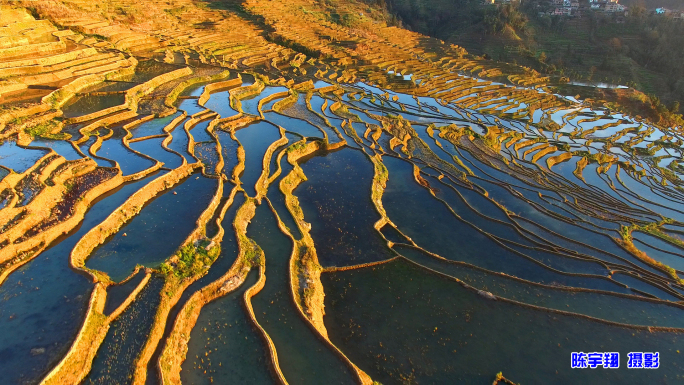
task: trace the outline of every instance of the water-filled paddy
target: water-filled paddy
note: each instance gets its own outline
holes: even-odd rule
[[[269,188],[267,196],[274,210],[277,212],[280,219],[290,231],[296,239],[300,239],[301,235],[295,221],[287,207],[284,194],[280,191],[279,186],[280,181],[288,175],[292,171],[293,167],[286,159],[284,156],[281,160],[280,164],[282,168],[281,176],[276,181],[273,187]]]
[[[197,99],[184,99],[178,104],[178,108],[179,110],[187,112],[188,117],[189,116],[205,110],[205,108],[199,105],[197,101]]]
[[[312,224],[311,234],[317,247],[318,258],[323,266],[345,266],[371,262],[388,258],[390,254],[383,241],[375,231],[373,225],[380,218],[370,199],[371,186],[373,178],[373,164],[362,152],[349,149],[344,149],[308,159],[301,167],[308,179],[294,191],[300,202],[306,221]]]
[[[160,292],[163,286],[164,280],[158,277],[153,277],[139,294],[135,302],[130,305],[112,324],[93,362],[93,366],[88,376],[84,381],[85,384],[100,384],[123,383],[130,381],[133,364],[139,353],[150,330],[161,296]]]
[[[230,117],[238,113],[230,106],[229,93],[228,91],[213,93],[205,104],[204,107],[218,113],[222,118]]]
[[[194,163],[195,160],[192,156],[188,151],[188,147],[189,139],[187,134],[183,128],[183,122],[173,129],[170,133],[172,137],[172,141],[168,144],[168,148],[178,153],[190,163]]]
[[[224,163],[223,173],[227,175],[232,175],[232,169],[236,166],[238,162],[238,158],[237,151],[238,145],[236,141],[231,138],[230,134],[224,131],[220,131],[216,133],[218,141],[221,146],[221,153]]]
[[[92,287],[88,279],[70,269],[68,259],[71,249],[82,236],[103,220],[117,207],[151,179],[147,178],[121,187],[93,205],[86,215],[82,224],[66,238],[14,272],[0,286],[0,354],[3,358],[0,362],[0,370],[7,375],[6,380],[10,382],[27,381],[35,381],[60,360],[78,331]]]
[[[47,147],[71,161],[82,157],[74,145],[102,167],[118,166],[125,177],[146,170],[157,160],[164,163],[164,172],[188,163],[201,163],[205,173],[225,180],[218,208],[199,225],[194,257],[220,229],[215,222],[234,187],[238,190],[220,225],[225,232],[217,260],[194,265],[193,281],[170,309],[158,344],[147,365],[147,384],[159,383],[158,359],[188,299],[248,259],[237,259],[243,239],[233,219],[247,197],[256,197],[256,181],[263,175],[272,179],[245,234],[264,251],[265,278],[254,265],[243,285],[205,305],[189,337],[187,359],[179,363],[183,383],[276,383],[275,370],[280,369],[289,383],[356,383],[359,376],[314,325],[324,300],[324,324],[331,342],[354,364],[380,383],[463,383],[491,381],[498,371],[520,383],[656,383],[681,378],[677,351],[680,333],[631,329],[599,320],[642,326],[682,328],[683,264],[684,196],[674,185],[682,170],[675,165],[664,171],[641,155],[663,156],[660,167],[682,155],[670,144],[658,148],[668,133],[622,116],[564,102],[547,108],[534,101],[539,89],[520,97],[497,93],[501,85],[456,75],[431,93],[440,99],[405,94],[359,83],[323,93],[297,88],[298,100],[278,113],[270,109],[284,97],[262,104],[263,120],[258,105],[266,97],[289,90],[281,81],[239,101],[247,119],[237,119],[235,90],[212,93],[204,106],[198,105],[206,80],[181,90],[176,111],[130,128],[133,142],[126,148],[124,123],[159,112],[145,104],[160,102],[160,93],[142,101],[138,117],[102,125],[80,140],[79,125],[68,123],[66,130],[76,142],[35,138],[30,146]],[[12,274],[0,287],[0,332],[0,358],[0,371],[10,373],[9,383],[37,382],[65,353],[80,326],[93,283],[69,268],[67,258],[77,240],[153,177],[124,186],[93,206],[82,226]],[[148,202],[139,213],[93,252],[85,264],[119,282],[139,265],[156,269],[178,251],[215,194],[218,180],[195,173]],[[130,383],[132,368],[150,330],[160,297],[162,276],[178,266],[174,260],[163,268],[111,326],[84,383]],[[23,220],[20,210],[30,206],[56,174],[51,168],[16,183],[6,169],[23,172],[47,153],[6,139],[0,147],[0,164],[7,186],[2,190],[0,215]],[[656,371],[599,370],[571,371],[567,362],[570,351],[620,351],[623,362],[631,350],[660,351],[662,367]],[[66,117],[78,117],[122,104],[123,93],[78,96],[63,108]],[[279,183],[295,169],[292,149],[302,150],[301,138],[319,141],[320,148],[346,141],[346,146],[307,154],[299,159],[301,184],[287,197]],[[179,67],[148,59],[140,63],[138,72],[102,89],[117,92]],[[141,271],[127,283],[110,286],[103,312],[112,313],[144,278]],[[293,241],[281,231],[272,209],[297,241],[309,232],[317,259],[303,263],[304,245],[293,251]],[[428,83],[427,79],[412,74],[393,77],[397,87]],[[275,346],[271,350],[245,310],[252,305],[256,319]],[[263,277],[264,287],[246,303],[244,293]],[[15,241],[3,227],[0,250]],[[187,128],[194,141],[193,149],[184,125],[197,113],[200,121]],[[320,271],[324,297],[310,297],[315,290]],[[243,149],[245,169],[233,179]],[[243,87],[255,83],[256,77],[243,73]],[[288,144],[272,145],[281,138],[282,126]],[[300,233],[294,218],[301,216],[305,222]],[[169,127],[185,111],[189,117]],[[464,288],[457,279],[484,293]],[[395,261],[359,267],[397,257]],[[316,88],[330,85],[318,80]]]
[[[303,384],[334,383],[355,383],[353,375],[349,369],[322,340],[317,337],[298,312],[289,287],[289,261],[293,243],[279,230],[274,216],[267,205],[263,204],[257,209],[256,214],[249,227],[247,235],[256,241],[266,254],[266,274],[269,274],[264,288],[251,300],[257,320],[277,346],[279,365],[288,382]]]
[[[166,138],[153,138],[145,140],[130,143],[130,147],[134,150],[139,152],[163,163],[164,163],[164,167],[172,169],[179,167],[182,163],[182,158],[176,154],[166,150],[162,147],[162,143]]]
[[[677,377],[681,370],[681,361],[676,351],[681,343],[682,333],[653,332],[617,327],[586,319],[529,308],[506,302],[491,300],[463,287],[456,282],[424,271],[400,260],[380,266],[347,272],[325,274],[323,280],[327,292],[326,301],[328,312],[325,322],[332,340],[359,366],[379,382],[392,383],[408,379],[418,382],[485,382],[501,371],[509,378],[522,383],[559,383],[580,381],[584,383],[627,382],[651,383]],[[570,353],[579,351],[621,351],[620,370],[574,370],[569,367]],[[660,351],[660,368],[656,371],[627,370],[626,353],[631,351]]]
[[[82,116],[112,107],[119,106],[125,103],[125,94],[121,93],[119,94],[97,95],[86,95],[77,97],[71,100],[67,105],[62,108],[65,117],[70,118],[78,117]]]
[[[154,162],[135,153],[125,147],[121,139],[126,135],[124,131],[120,129],[115,129],[115,134],[110,138],[104,141],[101,146],[97,151],[97,155],[100,157],[117,162],[124,175],[129,175],[143,171],[148,168],[153,166]]]
[[[63,157],[68,160],[75,160],[83,158],[74,148],[70,142],[63,140],[58,140],[42,139],[32,140],[31,147],[43,147],[52,148],[55,152]]]
[[[177,117],[181,115],[181,112],[176,112],[176,113],[160,118],[155,118],[141,124],[131,129],[130,130],[132,134],[132,138],[138,138],[155,135],[159,135],[164,134],[163,129],[168,125],[174,121]]]
[[[680,316],[682,311],[681,307],[662,301],[658,302],[646,300],[641,296],[633,295],[629,297],[615,295],[608,292],[576,291],[558,286],[543,286],[482,270],[462,263],[440,260],[415,249],[400,246],[395,249],[410,261],[435,271],[461,280],[478,289],[491,292],[495,295],[537,306],[582,314],[610,321],[634,325],[677,327],[684,327],[684,321]]]
[[[190,132],[195,142],[206,142],[214,140],[208,133],[207,129],[212,119],[208,119],[200,122],[196,124],[191,128]]]
[[[171,310],[168,317],[169,320],[175,320],[179,312],[186,303],[189,298],[199,290],[218,279],[229,270],[235,261],[238,255],[238,249],[235,234],[232,228],[232,221],[238,209],[244,201],[244,194],[238,193],[235,197],[233,202],[226,212],[222,226],[226,232],[221,243],[221,252],[206,274],[191,285],[186,289],[178,302]],[[160,343],[152,356],[148,364],[148,373],[146,384],[157,384],[159,381],[156,364],[162,351],[164,344]],[[173,326],[173,322],[168,322],[161,341],[165,341],[171,332]]]
[[[45,150],[33,149],[25,149],[17,145],[16,142],[7,140],[0,144],[0,165],[1,165],[10,169],[17,173],[23,173],[37,162],[42,157],[49,152]]]
[[[218,299],[204,307],[190,337],[187,358],[183,365],[181,373],[181,378],[184,383],[200,384],[221,383],[232,383],[271,384],[276,383],[269,368],[270,362],[268,356],[258,333],[252,324],[244,308],[243,301],[244,292],[258,281],[258,271],[253,270],[239,289],[225,296]]]
[[[130,277],[127,281],[108,287],[107,292],[107,299],[103,313],[107,315],[111,314],[115,310],[122,304],[143,280],[145,276],[144,269],[140,269],[136,274]]]
[[[194,227],[197,219],[211,199],[216,190],[216,180],[203,177],[193,174],[178,185],[164,192],[145,206],[137,216],[124,226],[103,245],[94,251],[86,263],[87,267],[105,272],[115,281],[119,281],[127,277],[138,264],[150,267],[156,267],[173,254]]]
[[[323,136],[322,132],[315,126],[303,120],[294,118],[280,114],[276,112],[266,112],[264,115],[268,121],[284,128],[289,131],[297,133],[305,137],[317,137],[322,138]]]
[[[277,127],[267,122],[257,122],[239,130],[235,134],[236,138],[245,150],[245,169],[240,177],[240,179],[246,192],[251,196],[255,196],[255,185],[262,171],[262,166],[264,157],[269,146],[274,142],[280,138],[280,133]]]
[[[217,165],[219,161],[219,156],[215,142],[204,142],[202,143],[196,143],[194,149],[194,153],[197,158],[205,165],[205,173],[210,174],[215,174],[215,170]]]

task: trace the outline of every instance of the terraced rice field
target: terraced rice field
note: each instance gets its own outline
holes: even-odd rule
[[[141,33],[96,17],[88,19],[62,14],[40,21],[21,8],[3,10],[0,37],[11,47],[0,49],[1,94],[5,109],[0,116],[0,369],[4,383],[293,383],[484,383],[500,377],[523,383],[681,383],[684,318],[684,193],[681,188],[682,128],[661,126],[607,109],[593,109],[576,98],[547,93],[542,78],[526,70],[505,76],[457,48],[422,42],[417,34],[380,26],[376,38],[355,35],[356,43],[378,48],[351,53],[322,44],[314,29],[294,29],[294,13],[256,1],[246,2],[246,10],[259,10],[279,38],[265,39],[257,27],[229,12],[185,3],[179,24]],[[568,366],[571,351],[621,351],[659,351],[659,370],[612,370],[576,371]],[[321,52],[317,58],[272,42],[280,38]],[[334,40],[352,39],[348,28],[322,23]],[[227,27],[204,30],[181,20],[208,20]],[[83,12],[89,5],[73,0],[60,2]],[[440,55],[425,55],[438,47]]]

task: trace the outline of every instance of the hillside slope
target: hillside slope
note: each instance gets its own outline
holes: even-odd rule
[[[547,3],[535,1],[526,2],[519,6],[483,6],[479,1],[463,0],[452,1],[434,0],[389,0],[387,4],[389,10],[400,18],[402,23],[413,30],[457,44],[472,53],[507,62],[516,62],[551,75],[564,76],[579,80],[628,85],[646,93],[655,95],[671,108],[684,99],[684,72],[679,64],[684,58],[684,22],[650,14],[646,9],[637,7],[627,17],[588,11],[580,18],[539,16],[537,12],[549,9]],[[681,2],[632,1],[628,6],[642,4],[650,9],[660,6],[675,8],[681,6]]]

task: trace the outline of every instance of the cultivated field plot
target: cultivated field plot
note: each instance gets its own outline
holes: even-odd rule
[[[546,91],[542,76],[522,67],[508,74],[463,51],[394,27],[379,26],[374,37],[328,22],[303,30],[286,2],[247,1],[238,13],[221,2],[176,1],[147,28],[133,29],[99,16],[90,1],[44,2],[45,20],[22,8],[6,8],[0,18],[0,94],[3,108],[0,117],[0,369],[4,383],[86,384],[333,383],[580,383],[677,383],[683,380],[681,350],[684,343],[684,205],[681,127],[661,127],[643,119]],[[571,352],[620,352],[622,362],[617,370],[572,370],[569,364]],[[635,351],[660,352],[659,370],[627,370],[626,354]],[[107,2],[135,9],[133,1]],[[272,34],[264,38],[262,22]]]

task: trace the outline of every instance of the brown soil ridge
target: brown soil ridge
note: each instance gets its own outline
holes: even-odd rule
[[[193,172],[200,165],[195,163],[182,166],[168,173],[153,180],[135,193],[115,211],[97,226],[92,229],[82,237],[71,252],[70,261],[72,267],[92,277],[96,285],[91,298],[91,303],[78,337],[67,354],[57,367],[52,370],[41,383],[48,384],[78,383],[83,380],[90,370],[92,361],[107,333],[112,318],[103,314],[107,294],[106,287],[112,283],[109,277],[104,273],[85,267],[85,260],[96,247],[105,241],[107,237],[115,233],[141,210],[144,204],[164,190],[168,189]],[[119,307],[119,314],[126,308]],[[132,299],[126,303],[131,304]]]
[[[177,303],[186,289],[206,272],[206,270],[200,275],[196,275],[183,279],[179,279],[173,274],[167,275],[165,284],[161,292],[161,301],[154,318],[154,322],[145,344],[136,360],[134,365],[133,384],[144,384],[148,375],[147,370],[148,363],[161,340],[162,339],[170,311]],[[212,200],[197,220],[195,228],[191,234],[186,238],[181,247],[192,244],[204,237],[208,221],[212,218],[220,203],[223,193],[223,178],[217,178],[218,182],[217,189]],[[212,239],[213,244],[220,244],[220,239]]]
[[[13,241],[8,244],[0,250],[0,263],[9,261],[24,252],[43,245],[45,247],[61,236],[68,233],[82,221],[91,203],[97,198],[120,185],[124,181],[119,170],[111,177],[89,189],[73,202],[62,201],[68,194],[65,182],[84,176],[99,169],[93,160],[66,161],[60,156],[61,161],[54,168],[64,165],[51,178],[52,185],[46,185],[38,195],[27,205],[21,208],[8,207],[0,211],[0,215],[10,215],[18,210],[29,213],[24,220],[12,228],[11,232],[3,234],[3,238],[12,237]],[[20,260],[15,264],[10,263],[0,274],[0,285],[9,274],[24,263],[28,262],[30,258],[25,258]],[[47,229],[42,229],[34,235],[28,236],[44,224],[49,225]],[[66,219],[61,219],[65,214],[66,209],[71,210],[66,215]],[[40,253],[35,253],[31,258],[35,258]],[[62,208],[61,203],[67,204]]]
[[[331,145],[326,142],[318,141],[308,142],[304,139],[296,144],[303,144],[288,151],[288,162],[294,166],[293,170],[280,181],[280,190],[285,196],[285,202],[302,235],[302,240],[296,240],[279,219],[279,225],[282,231],[289,235],[294,244],[292,255],[290,259],[290,286],[298,310],[303,319],[310,325],[316,336],[329,346],[336,355],[355,372],[361,384],[372,384],[372,379],[345,356],[335,345],[330,342],[323,320],[324,314],[324,289],[320,279],[322,268],[318,260],[313,240],[309,233],[311,225],[304,220],[304,216],[297,197],[293,193],[294,189],[301,183],[307,179],[298,163],[300,159],[321,150],[328,151],[346,146],[345,140]],[[298,262],[302,267],[301,271],[297,270],[296,266]]]
[[[111,322],[117,318],[135,299],[149,281],[152,273],[148,271],[143,279],[118,308],[109,316],[104,316],[104,308],[106,301],[107,293],[106,289],[108,285],[101,282],[97,282],[93,291],[86,314],[83,326],[79,332],[69,351],[56,367],[41,381],[41,385],[63,384],[70,383],[80,383],[90,370],[93,360],[109,329]]]
[[[162,384],[180,384],[180,370],[187,353],[187,345],[192,330],[204,305],[232,291],[242,285],[250,269],[245,256],[250,245],[240,242],[238,257],[229,270],[220,278],[201,289],[190,297],[177,316],[171,333],[165,343],[164,348],[157,364]],[[217,223],[219,227],[219,233],[211,240],[218,243],[223,239],[224,230],[220,223],[229,207],[234,203],[234,198],[237,193],[242,193],[237,186],[232,191],[218,218]],[[241,223],[246,223],[253,214],[253,201],[249,200],[243,204],[247,208],[242,210],[242,214],[239,218]],[[243,226],[234,226],[236,231],[242,231]],[[247,233],[241,233],[244,237]]]

